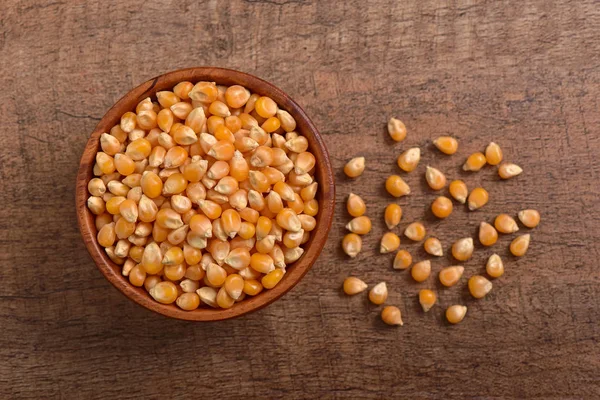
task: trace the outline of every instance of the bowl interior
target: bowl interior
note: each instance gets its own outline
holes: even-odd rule
[[[220,68],[206,67],[199,67],[175,71],[159,76],[144,83],[129,92],[114,105],[99,122],[86,145],[80,162],[76,190],[76,203],[79,227],[89,253],[100,270],[113,285],[133,301],[151,310],[170,317],[187,320],[204,321],[222,320],[238,316],[261,308],[269,304],[290,290],[306,274],[318,257],[326,241],[332,221],[334,206],[334,180],[331,165],[325,145],[317,129],[302,109],[285,93],[271,84],[256,77],[242,72]],[[183,311],[173,304],[163,305],[153,300],[143,288],[135,288],[121,273],[121,268],[110,260],[96,240],[97,231],[95,227],[94,216],[86,206],[88,196],[87,183],[92,177],[92,170],[95,160],[95,155],[99,148],[99,138],[102,133],[107,132],[117,123],[124,112],[134,110],[137,104],[146,97],[155,97],[156,92],[163,90],[170,90],[180,81],[212,81],[222,85],[238,84],[244,86],[254,93],[271,97],[279,106],[289,112],[297,122],[297,131],[307,138],[310,150],[315,156],[317,163],[315,174],[319,185],[316,197],[319,203],[319,211],[316,217],[317,224],[311,235],[309,242],[304,245],[305,252],[299,260],[287,267],[285,276],[276,287],[270,290],[266,290],[254,297],[248,297],[229,309],[216,309],[201,307],[193,311]]]

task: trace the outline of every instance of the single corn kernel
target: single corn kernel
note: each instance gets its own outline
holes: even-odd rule
[[[480,152],[475,153],[471,154],[463,165],[463,171],[479,171],[486,163],[486,158],[484,154]]]
[[[97,230],[99,231],[103,226],[113,222],[113,216],[107,213],[103,213],[96,216],[95,221],[95,225]]]
[[[415,170],[420,160],[421,155],[420,148],[412,148],[404,152],[398,157],[397,162],[399,168],[406,172],[411,172]]]
[[[519,211],[518,216],[519,220],[528,228],[533,228],[537,227],[540,221],[540,214],[537,210],[531,209]]]
[[[118,215],[120,212],[120,204],[126,200],[126,198],[122,196],[114,196],[109,199],[106,203],[106,211],[113,215]]]
[[[174,86],[173,90],[174,94],[178,96],[180,99],[185,100],[189,99],[189,94],[191,90],[192,90],[194,86],[191,82],[187,81],[183,81]]]
[[[465,183],[461,180],[455,180],[450,183],[449,187],[449,191],[452,197],[456,200],[463,204],[466,202],[468,194],[468,189]]]
[[[275,268],[273,260],[268,254],[255,253],[251,255],[250,267],[256,271],[264,274],[268,274],[270,272]]]
[[[250,265],[251,259],[251,255],[249,249],[244,247],[239,247],[237,248],[232,248],[227,256],[224,260],[225,263],[230,266],[237,270],[242,270]]]
[[[499,166],[498,172],[499,176],[503,179],[509,179],[522,173],[523,172],[522,168],[515,164],[511,163],[504,163]]]
[[[386,225],[387,225],[388,229],[392,229],[396,227],[400,222],[402,215],[402,210],[400,206],[394,203],[390,203],[386,208],[384,217]]]
[[[296,247],[298,248],[291,249],[287,248],[283,248],[282,250],[284,254],[284,262],[288,265],[298,260],[304,253],[304,249],[300,247]]]
[[[266,119],[262,125],[261,126],[262,129],[268,133],[271,133],[276,131],[280,128],[281,124],[280,120],[276,117],[271,117],[267,119]]]
[[[119,211],[122,217],[127,221],[131,223],[135,223],[138,218],[138,207],[136,203],[132,200],[127,199],[120,203],[119,207]]]
[[[489,165],[497,165],[501,162],[503,158],[503,154],[501,149],[499,145],[493,142],[490,142],[486,148],[485,153],[486,160]]]
[[[225,92],[225,99],[228,106],[235,109],[239,108],[245,105],[249,99],[251,94],[247,89],[242,86],[238,85],[232,85],[227,88]]]
[[[425,260],[414,264],[411,269],[411,275],[414,280],[418,282],[422,282],[426,280],[430,276],[431,272],[431,264],[429,260]]]
[[[498,238],[498,233],[494,227],[488,223],[482,221],[479,228],[479,240],[482,245],[487,246],[491,246],[497,242]]]
[[[98,231],[97,238],[99,244],[104,247],[110,247],[116,242],[115,223],[113,222],[105,225]]]
[[[383,304],[387,299],[388,295],[388,291],[387,286],[385,282],[381,282],[376,285],[370,290],[368,295],[369,299],[373,304],[378,305]]]
[[[424,312],[428,312],[435,304],[437,300],[437,296],[436,295],[432,290],[427,289],[423,289],[419,291],[419,302]]]
[[[99,216],[105,212],[106,210],[106,205],[104,201],[101,197],[94,196],[90,196],[87,201],[87,206],[92,213]]]
[[[123,131],[128,133],[135,129],[137,121],[137,117],[135,113],[131,112],[127,112],[122,115],[120,122],[120,126]]]
[[[448,307],[445,314],[446,314],[446,318],[450,324],[457,324],[461,322],[464,318],[466,314],[467,310],[467,306],[457,305],[453,305],[449,307]]]
[[[182,264],[184,261],[184,256],[183,251],[180,247],[174,246],[165,252],[162,262],[163,265],[175,265]]]
[[[412,257],[410,253],[406,250],[399,250],[394,259],[393,266],[394,269],[401,269],[401,270],[409,268],[412,263]]]
[[[471,258],[474,250],[473,239],[471,238],[462,238],[455,242],[452,246],[452,254],[454,258],[460,261],[465,261]]]
[[[313,217],[317,215],[319,208],[319,204],[317,200],[313,199],[308,201],[304,204],[304,208],[303,212],[308,215],[313,216]]]
[[[281,127],[284,131],[289,132],[294,131],[296,128],[296,122],[294,118],[287,111],[278,109],[276,113],[278,119],[279,119],[281,123]]]
[[[356,257],[360,252],[362,248],[362,240],[360,236],[354,233],[349,233],[344,236],[342,243],[342,247],[345,253],[352,258]]]
[[[205,270],[198,264],[193,264],[195,265],[190,265],[186,270],[184,277],[196,282],[201,280],[204,278],[205,274]],[[186,291],[185,287],[183,291]],[[195,291],[198,289],[194,290]]]
[[[268,118],[273,117],[277,113],[278,107],[276,103],[270,97],[262,96],[257,99],[254,105],[254,109],[259,116],[264,118]]]
[[[473,189],[469,195],[468,200],[468,206],[471,211],[478,209],[484,206],[488,202],[489,198],[489,193],[483,188],[480,187]]]
[[[451,155],[455,153],[458,149],[458,142],[455,138],[448,136],[441,136],[434,140],[433,143],[437,149],[446,154]]]
[[[160,303],[165,304],[170,304],[174,302],[177,298],[178,293],[176,285],[172,282],[164,281],[158,283],[152,288],[150,289],[149,293],[154,299]]]
[[[151,143],[147,140],[143,138],[139,138],[134,140],[127,146],[125,154],[129,156],[132,160],[136,161],[140,161],[146,158],[150,155],[152,148]]]
[[[178,265],[165,265],[163,270],[163,274],[165,278],[171,281],[176,282],[180,280],[184,277],[186,270],[186,269],[185,265],[181,264],[176,264]]]
[[[208,200],[200,200],[196,203],[199,205],[199,209],[210,219],[212,220],[216,219],[220,217],[222,212],[222,207],[214,201]]]
[[[428,185],[434,190],[441,190],[446,184],[446,177],[442,172],[435,168],[427,166],[425,175]]]
[[[276,220],[279,226],[286,230],[294,232],[298,232],[301,228],[301,223],[297,216],[296,212],[290,208],[285,208],[277,214]],[[369,222],[369,231],[370,229],[370,220]]]
[[[362,235],[369,233],[372,227],[371,221],[369,217],[365,216],[361,216],[353,219],[346,225],[346,229],[354,233]]]
[[[149,274],[156,274],[163,269],[162,260],[162,256],[161,251],[159,246],[156,242],[152,242],[144,248],[142,258],[141,265],[145,271]]]
[[[400,245],[400,238],[395,233],[391,232],[386,232],[383,236],[380,243],[380,253],[384,254],[395,251]]]
[[[282,248],[278,245],[274,245],[273,249],[272,250],[269,254],[274,261],[274,263],[275,267],[280,268],[286,268],[285,260],[284,254]]]
[[[169,109],[163,109],[158,112],[156,120],[159,127],[163,132],[170,132],[172,126],[174,122],[174,116],[171,110]]]
[[[423,224],[419,222],[416,222],[412,223],[405,229],[404,234],[405,236],[414,241],[420,241],[424,239],[426,235],[426,230]]]
[[[296,168],[294,170],[296,174],[301,175],[309,172],[315,167],[316,161],[315,156],[311,153],[306,152],[299,153],[294,163]]]
[[[387,306],[382,309],[381,313],[381,317],[383,322],[389,325],[396,326],[400,325],[402,327],[403,323],[400,310],[394,306]]]
[[[113,136],[106,133],[102,133],[100,137],[100,144],[103,152],[111,156],[113,156],[118,153],[121,147],[121,144],[117,138]]]
[[[177,306],[184,310],[189,311],[194,310],[198,308],[200,304],[200,299],[198,295],[194,292],[186,292],[177,298],[176,301]]]
[[[230,308],[234,305],[235,301],[233,298],[231,298],[224,287],[221,287],[218,292],[216,298],[217,305],[222,308],[226,309]]]
[[[519,230],[518,226],[516,222],[513,218],[506,214],[500,214],[495,218],[494,225],[498,232],[507,234],[516,232]]]
[[[156,222],[160,227],[168,229],[175,229],[179,228],[184,225],[180,214],[173,210],[168,208],[164,208],[159,210],[156,216]]]
[[[510,247],[510,252],[515,256],[520,257],[524,255],[527,251],[529,246],[530,240],[530,234],[526,234],[517,237],[511,242]]]
[[[206,279],[212,286],[216,287],[220,287],[224,284],[227,277],[227,272],[219,265],[215,263],[209,263],[206,269]]]
[[[358,278],[350,276],[346,278],[343,283],[343,290],[345,294],[350,295],[354,295],[362,292],[366,290],[368,286],[365,282]]]
[[[261,283],[258,281],[254,279],[248,279],[244,281],[244,285],[243,292],[246,294],[250,296],[254,296],[258,294],[262,291],[263,287]]]
[[[464,272],[464,266],[452,266],[441,269],[438,276],[440,281],[444,286],[449,287],[454,286],[459,281],[462,276]]]
[[[230,141],[222,140],[215,143],[210,149],[207,153],[208,155],[217,159],[217,160],[221,160],[228,161],[232,159],[235,151],[236,150],[234,146]]]
[[[493,278],[498,278],[504,274],[504,268],[502,260],[498,254],[494,254],[489,257],[486,266],[486,271],[489,276]]]
[[[104,174],[112,174],[115,170],[116,168],[114,164],[114,158],[109,155],[103,152],[98,152],[96,155],[96,164],[100,169],[103,175]]]
[[[392,175],[387,178],[385,185],[386,189],[388,193],[395,197],[401,197],[410,194],[410,187],[406,183],[400,176],[396,175]]]
[[[262,277],[261,282],[262,284],[265,289],[271,289],[277,285],[281,280],[285,274],[285,270],[281,268],[277,268],[274,270]]]
[[[159,176],[153,172],[147,171],[143,173],[140,184],[144,195],[152,199],[157,197],[161,195],[163,187],[163,183]]]
[[[255,247],[258,252],[263,254],[267,254],[271,252],[275,244],[275,236],[269,235],[261,240],[256,242]],[[291,241],[286,241],[286,246],[290,248],[294,246]],[[300,241],[302,237],[302,235],[298,238],[294,238],[297,246]],[[300,232],[292,233],[293,234],[297,234]],[[290,233],[285,233],[288,234]]]
[[[313,231],[316,227],[316,219],[313,217],[305,214],[301,214],[297,216],[300,220],[302,227],[302,228],[305,232],[309,232]]]
[[[226,281],[225,279],[224,287],[228,294],[232,299],[236,300],[242,295],[244,286],[244,279],[238,274],[232,274],[227,276]]]
[[[265,216],[260,216],[257,221],[256,224],[256,236],[257,240],[261,240],[265,238],[270,232],[272,228],[273,223],[271,219]]]
[[[452,213],[453,209],[453,205],[450,199],[444,196],[439,196],[432,202],[431,206],[431,210],[433,214],[437,217],[441,219],[446,218]]]
[[[218,307],[216,299],[217,295],[217,292],[214,288],[206,286],[201,288],[196,291],[196,292],[202,302],[214,308]]]
[[[406,138],[407,132],[406,128],[403,122],[398,119],[392,117],[388,122],[387,127],[388,133],[393,140],[397,142],[403,141]]]
[[[140,265],[135,265],[131,270],[128,275],[128,279],[130,283],[134,286],[139,287],[143,286],[146,279],[146,275],[147,275],[145,271]]]
[[[274,191],[271,191],[266,197],[266,203],[269,210],[273,213],[277,213],[281,211],[284,207],[283,202],[279,194]]]
[[[103,181],[99,178],[94,178],[89,181],[88,185],[88,189],[89,193],[93,196],[102,196],[105,192],[106,194],[106,186]]]
[[[364,172],[365,166],[365,157],[357,157],[352,159],[346,164],[344,168],[344,172],[347,176],[351,178],[355,178],[359,176]]]
[[[350,215],[354,217],[359,217],[363,215],[366,211],[366,206],[364,202],[360,196],[353,194],[355,193],[350,193],[346,204],[347,210]]]
[[[472,296],[478,299],[485,297],[491,290],[493,285],[489,280],[482,276],[478,275],[475,275],[468,279],[468,287],[470,292]]]
[[[441,242],[436,238],[432,237],[427,239],[424,243],[424,248],[427,253],[438,257],[443,256],[443,250]]]
[[[150,275],[152,276],[147,276],[144,282],[144,287],[148,292],[157,284],[162,281],[161,277],[154,275]]]

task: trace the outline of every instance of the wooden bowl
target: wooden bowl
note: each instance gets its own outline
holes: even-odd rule
[[[261,308],[275,301],[297,284],[312,266],[318,257],[326,241],[333,220],[335,191],[333,172],[326,147],[316,127],[299,105],[281,90],[269,83],[249,74],[233,70],[209,67],[197,67],[170,72],[150,80],[133,89],[117,102],[104,116],[96,127],[87,143],[82,155],[76,183],[76,203],[78,223],[83,239],[89,253],[103,275],[119,290],[131,300],[146,308],[169,317],[185,320],[202,321],[211,321],[227,319],[243,315]],[[93,176],[92,171],[99,145],[99,136],[119,122],[122,113],[135,110],[136,105],[143,99],[163,90],[172,90],[173,86],[182,81],[198,82],[203,80],[225,85],[239,84],[258,94],[269,96],[282,108],[288,111],[297,120],[297,131],[307,138],[310,150],[315,156],[317,163],[316,178],[319,185],[317,195],[320,209],[316,218],[317,224],[311,235],[309,242],[304,245],[305,252],[301,258],[287,268],[287,272],[277,286],[270,290],[266,290],[254,297],[249,297],[229,309],[215,309],[203,307],[193,311],[185,311],[178,308],[175,304],[163,305],[152,299],[144,288],[134,287],[121,273],[121,267],[113,263],[105,253],[104,249],[97,243],[94,216],[86,206],[88,195],[87,184]]]

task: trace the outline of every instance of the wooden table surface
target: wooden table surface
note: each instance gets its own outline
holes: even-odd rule
[[[0,398],[128,399],[231,398],[339,399],[438,398],[600,398],[600,249],[600,158],[600,9],[595,1],[446,2],[430,1],[311,2],[287,0],[207,1],[64,1],[4,0],[0,6],[0,172],[2,180],[0,203]],[[289,294],[266,309],[236,320],[206,324],[170,320],[134,305],[109,285],[93,264],[82,243],[75,218],[74,199],[75,176],[81,151],[99,118],[130,88],[165,71],[197,65],[223,66],[253,73],[278,85],[303,106],[323,133],[337,174],[336,218],[326,248],[309,274]],[[395,157],[408,146],[420,146],[424,154],[418,171],[405,176],[414,193],[398,201],[405,213],[398,233],[409,222],[422,219],[447,248],[455,239],[476,234],[478,224],[500,213],[535,207],[542,213],[542,224],[533,231],[529,253],[520,260],[507,255],[510,236],[503,236],[492,249],[477,247],[473,259],[465,264],[466,277],[482,271],[486,257],[496,251],[505,258],[506,273],[484,300],[472,300],[463,286],[442,290],[434,276],[424,284],[413,283],[407,273],[391,269],[391,256],[378,255],[378,242],[384,231],[382,210],[392,199],[382,190],[385,177],[396,170]],[[471,188],[480,183],[490,191],[491,201],[481,211],[469,212],[459,206],[447,221],[434,221],[427,209],[436,195],[425,186],[422,172],[427,164],[438,166],[451,178],[464,178]],[[364,197],[375,225],[358,259],[348,260],[339,248],[347,219],[344,202],[350,190]],[[352,273],[372,284],[385,280],[391,290],[388,303],[400,306],[406,324],[398,329],[382,325],[378,307],[368,304],[364,296],[349,298],[340,293],[341,281]],[[470,175],[459,170],[466,156],[494,140],[503,147],[506,159],[520,164],[526,172],[511,181],[500,182],[492,167]],[[385,124],[392,114],[404,120],[410,133],[405,143],[393,144],[385,134]],[[431,140],[444,133],[461,140],[458,155],[447,157],[433,150]],[[349,182],[340,171],[346,160],[361,154],[368,160],[363,177]],[[419,308],[415,294],[425,286],[438,290],[440,305],[425,315]],[[469,305],[468,315],[461,325],[449,326],[443,319],[443,309],[454,302]],[[419,259],[426,257],[419,244],[402,243]],[[433,260],[433,274],[453,261],[446,257]]]

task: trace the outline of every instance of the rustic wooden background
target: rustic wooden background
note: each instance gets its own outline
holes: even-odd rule
[[[600,397],[600,276],[598,268],[600,253],[600,183],[600,7],[596,1],[351,1],[249,0],[237,2],[74,0],[58,1],[4,0],[0,6],[0,171],[2,182],[0,193],[0,398],[134,399],[206,397],[221,398],[594,398]],[[266,309],[236,320],[207,324],[179,322],[156,315],[128,301],[101,276],[84,249],[75,220],[74,186],[79,157],[90,132],[107,109],[130,88],[165,71],[199,65],[223,66],[253,73],[279,86],[305,107],[325,137],[337,174],[337,215],[327,246],[314,268],[294,290]],[[419,144],[425,153],[418,172],[406,176],[415,194],[399,201],[405,214],[402,225],[422,218],[446,246],[459,237],[475,234],[478,222],[529,206],[541,210],[543,222],[533,233],[529,254],[519,261],[506,255],[510,238],[504,236],[492,250],[478,248],[466,267],[467,276],[482,270],[485,258],[494,250],[505,256],[506,272],[486,299],[473,301],[461,287],[439,291],[442,306],[463,301],[470,309],[462,325],[447,326],[440,306],[424,315],[414,297],[421,287],[439,288],[434,278],[423,284],[412,283],[405,272],[391,270],[391,257],[377,255],[377,243],[384,230],[381,213],[390,200],[381,187],[401,149]],[[437,223],[427,212],[434,196],[423,183],[423,169],[428,163],[490,190],[492,200],[484,209],[470,214],[460,206],[448,220]],[[351,261],[344,257],[339,246],[348,219],[343,202],[350,190],[366,198],[375,225],[359,258]],[[368,304],[363,296],[348,298],[340,294],[341,280],[353,273],[372,284],[385,279],[391,291],[389,302],[402,308],[405,326],[392,329],[379,322],[379,308]],[[492,139],[504,148],[506,159],[522,164],[526,173],[512,181],[499,182],[492,167],[468,176],[458,169],[468,153],[482,149]],[[449,158],[432,150],[431,139],[442,134],[456,135],[462,143],[458,154]],[[405,143],[394,144],[385,136],[385,123],[392,114],[404,120],[410,133]],[[362,178],[349,182],[340,172],[346,159],[364,154],[368,167]],[[425,256],[418,245],[402,243],[419,258]],[[451,260],[434,260],[434,273]]]

